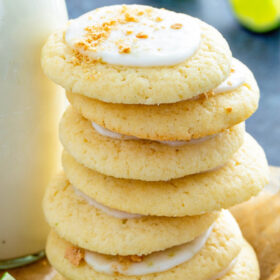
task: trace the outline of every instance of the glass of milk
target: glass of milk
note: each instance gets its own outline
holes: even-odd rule
[[[42,256],[48,229],[43,216],[41,204],[44,191],[52,176],[57,172],[60,152],[57,133],[57,123],[63,108],[64,100],[62,89],[55,85],[43,75],[40,65],[40,54],[42,46],[49,34],[64,26],[67,20],[67,14],[64,0],[0,0],[0,115],[0,269],[4,269],[22,265],[32,262]]]

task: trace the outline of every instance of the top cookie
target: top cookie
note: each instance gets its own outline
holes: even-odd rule
[[[71,92],[80,94],[106,102],[130,104],[151,104],[172,103],[188,99],[217,87],[229,74],[231,62],[231,54],[228,44],[217,30],[198,19],[185,15],[141,5],[116,5],[95,10],[77,19],[70,23],[67,30],[60,31],[50,36],[43,49],[42,56],[42,65],[45,72],[50,78]]]

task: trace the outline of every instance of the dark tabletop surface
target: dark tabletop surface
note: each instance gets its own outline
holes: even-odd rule
[[[270,164],[280,166],[280,30],[264,35],[259,35],[251,33],[242,28],[234,18],[227,0],[141,0],[125,0],[121,1],[115,0],[66,0],[70,18],[74,18],[90,10],[100,6],[125,3],[130,4],[137,3],[167,8],[175,11],[187,13],[201,19],[217,28],[228,41],[234,56],[246,64],[254,73],[259,85],[261,92],[261,102],[258,110],[247,122],[247,131],[251,133],[259,142],[263,147],[267,155]]]

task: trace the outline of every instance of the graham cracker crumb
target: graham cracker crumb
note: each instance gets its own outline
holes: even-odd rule
[[[160,22],[164,20],[160,17],[158,17],[154,20],[156,20],[156,22]]]
[[[184,26],[182,24],[178,23],[171,25],[171,28],[174,29],[180,29]]]
[[[128,13],[127,14],[126,12],[125,17],[126,22],[138,22],[139,20]]]
[[[83,249],[73,246],[71,246],[66,249],[64,257],[69,260],[70,263],[75,266],[79,266],[83,260],[85,255],[85,253]]]
[[[142,39],[147,39],[148,37],[148,35],[143,33],[144,32],[139,32],[136,36],[137,38]]]
[[[127,256],[118,256],[118,261],[121,263],[122,267],[123,270],[127,270],[132,263],[139,263],[143,261],[144,257],[144,256],[133,255],[129,255]]]
[[[119,53],[123,54],[127,54],[130,53],[131,49],[129,48],[131,47],[125,46],[120,45],[119,48]]]

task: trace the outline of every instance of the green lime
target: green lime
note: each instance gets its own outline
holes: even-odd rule
[[[11,276],[7,271],[6,273],[4,273],[0,279],[1,280],[15,280],[15,278]]]
[[[230,0],[234,11],[237,18],[243,26],[254,32],[262,33],[272,31],[280,26],[280,0]]]

